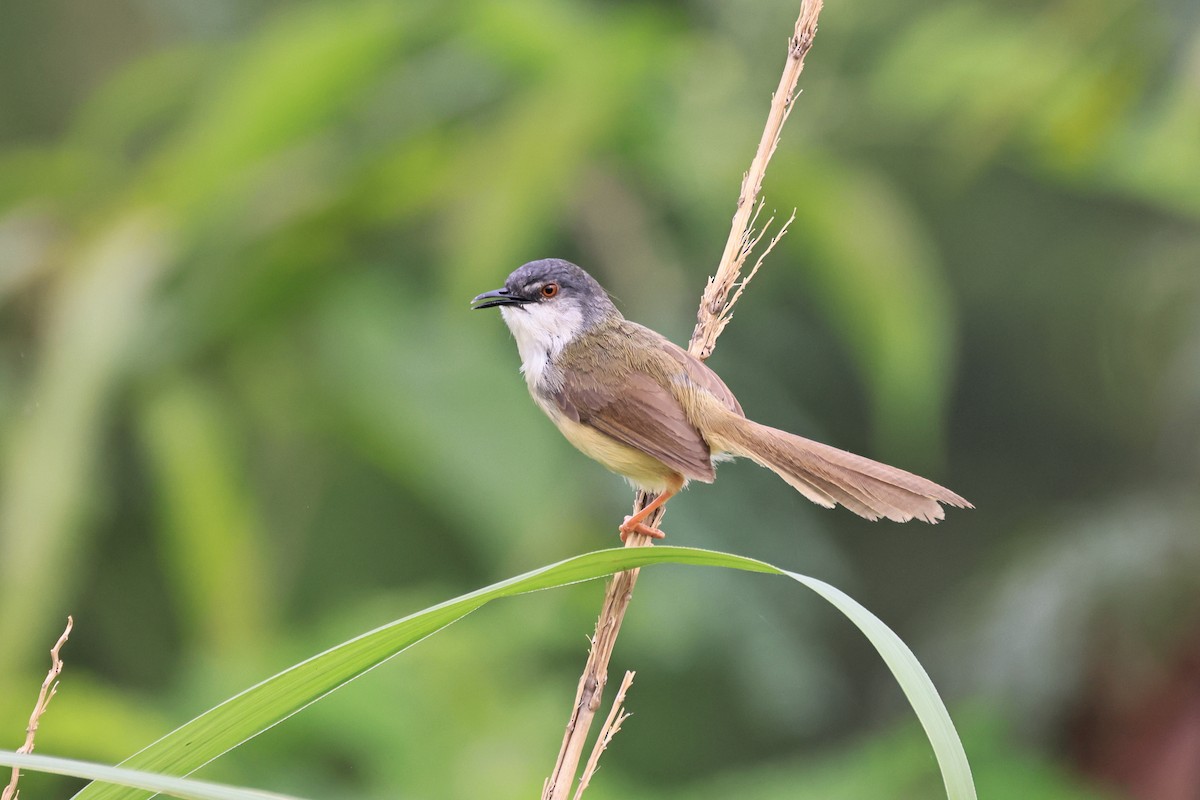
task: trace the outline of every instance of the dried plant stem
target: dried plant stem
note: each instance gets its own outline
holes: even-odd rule
[[[15,752],[28,754],[33,752],[35,737],[40,721],[57,690],[57,678],[64,666],[59,654],[73,627],[73,618],[68,616],[65,629],[51,650],[51,666],[41,688],[27,727],[25,743]],[[0,794],[0,800],[17,800],[20,772],[17,767],[13,767],[10,782]]]
[[[795,98],[798,79],[815,36],[823,0],[803,0],[793,35],[789,40],[787,60],[771,106],[759,146],[743,181],[725,250],[715,275],[710,278],[702,297],[697,316],[698,321],[688,345],[689,352],[703,360],[713,353],[717,339],[731,317],[732,309],[743,288],[784,233],[791,219],[772,239],[744,281],[737,283],[746,259],[760,241],[771,221],[755,236],[752,228],[760,207],[758,200],[765,172]],[[543,787],[542,800],[565,800],[569,795],[594,716],[601,703],[609,661],[640,570],[635,569],[615,574],[607,585],[603,605],[555,767]],[[636,533],[626,538],[625,547],[652,546],[652,539]],[[643,510],[654,496],[638,491],[633,513]],[[644,521],[649,527],[658,527],[663,513],[661,509]],[[587,784],[583,782],[575,796],[577,800]]]
[[[565,800],[568,796],[576,774],[592,721],[602,701],[603,689],[607,681],[607,669],[621,624],[630,601],[639,573],[638,568],[615,574],[607,585],[604,600],[585,667],[578,686],[575,701],[555,767],[543,788],[542,800]],[[635,534],[627,538],[626,546],[649,546],[651,540],[647,537]],[[650,497],[639,491],[634,513],[648,504]],[[656,527],[661,519],[661,510],[646,520],[646,524]]]
[[[621,727],[623,723],[631,714],[624,709],[624,703],[627,692],[632,683],[636,673],[632,671],[626,671],[624,678],[619,688],[611,709],[598,735],[591,754],[586,764],[573,800],[581,800],[584,791],[587,787],[598,766],[600,757]]]
[[[727,323],[737,296],[728,300],[754,242],[752,230],[757,201],[768,164],[778,144],[782,128],[791,112],[799,78],[816,33],[818,17],[823,5],[822,0],[804,0],[789,44],[788,55],[755,156],[743,178],[741,189],[724,252],[715,275],[709,279],[698,310],[698,320],[689,344],[689,352],[701,359],[707,359],[715,348],[716,340]],[[779,240],[777,235],[766,252]]]

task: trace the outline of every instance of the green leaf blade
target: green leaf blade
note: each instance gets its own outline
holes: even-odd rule
[[[193,719],[122,763],[122,767],[184,776],[263,731],[494,599],[591,580],[623,570],[665,563],[726,568],[786,576],[813,590],[845,614],[870,640],[894,674],[921,721],[932,744],[950,800],[975,800],[975,791],[965,753],[947,711],[927,674],[907,646],[880,620],[843,592],[817,579],[792,573],[764,562],[727,553],[675,546],[620,548],[590,552],[494,584],[431,607],[365,633],[275,675]],[[76,800],[142,800],[152,793],[118,786],[91,784],[75,795]]]
[[[94,780],[119,789],[134,789],[165,794],[184,800],[295,800],[291,796],[169,776],[57,757],[0,751],[0,766]]]
[[[954,800],[975,800],[976,794],[966,754],[949,714],[928,675],[913,653],[895,633],[864,607],[837,588],[815,578],[784,571],[787,576],[811,589],[832,604],[862,631],[889,667],[919,718],[941,767],[948,797]]]

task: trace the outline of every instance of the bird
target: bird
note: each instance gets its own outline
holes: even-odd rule
[[[971,509],[971,503],[949,489],[907,471],[747,419],[736,396],[710,367],[659,333],[625,318],[602,286],[582,268],[564,259],[549,258],[528,262],[509,274],[502,288],[478,294],[471,302],[472,309],[498,308],[517,345],[522,372],[533,400],[574,447],[656,498],[618,526],[622,542],[636,532],[659,540],[665,534],[644,521],[691,481],[714,482],[716,462],[743,456],[774,472],[812,502],[827,508],[839,505],[868,520],[937,522],[945,517],[942,504]]]

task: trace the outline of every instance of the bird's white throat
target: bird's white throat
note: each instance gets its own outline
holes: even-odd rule
[[[504,307],[500,309],[503,318],[515,338],[522,364],[521,371],[533,393],[555,391],[562,386],[562,374],[554,365],[557,356],[579,333],[583,326],[583,314],[577,305],[565,303],[531,303],[522,306]]]

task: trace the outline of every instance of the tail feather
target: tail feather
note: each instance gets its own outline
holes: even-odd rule
[[[946,488],[912,473],[842,450],[756,423],[743,417],[730,413],[717,428],[710,445],[734,455],[747,457],[775,472],[809,499],[825,507],[831,507],[836,503],[869,520],[886,518],[900,523],[916,518],[933,524],[944,518],[943,504],[967,508],[973,507],[968,501]]]
[[[863,502],[859,497],[842,487],[823,478],[814,475],[808,478],[818,484],[826,494],[835,499],[828,507],[839,504],[859,515],[872,520],[878,519],[879,515],[873,511],[871,507]],[[779,472],[780,476],[794,486],[795,477],[787,473]]]

